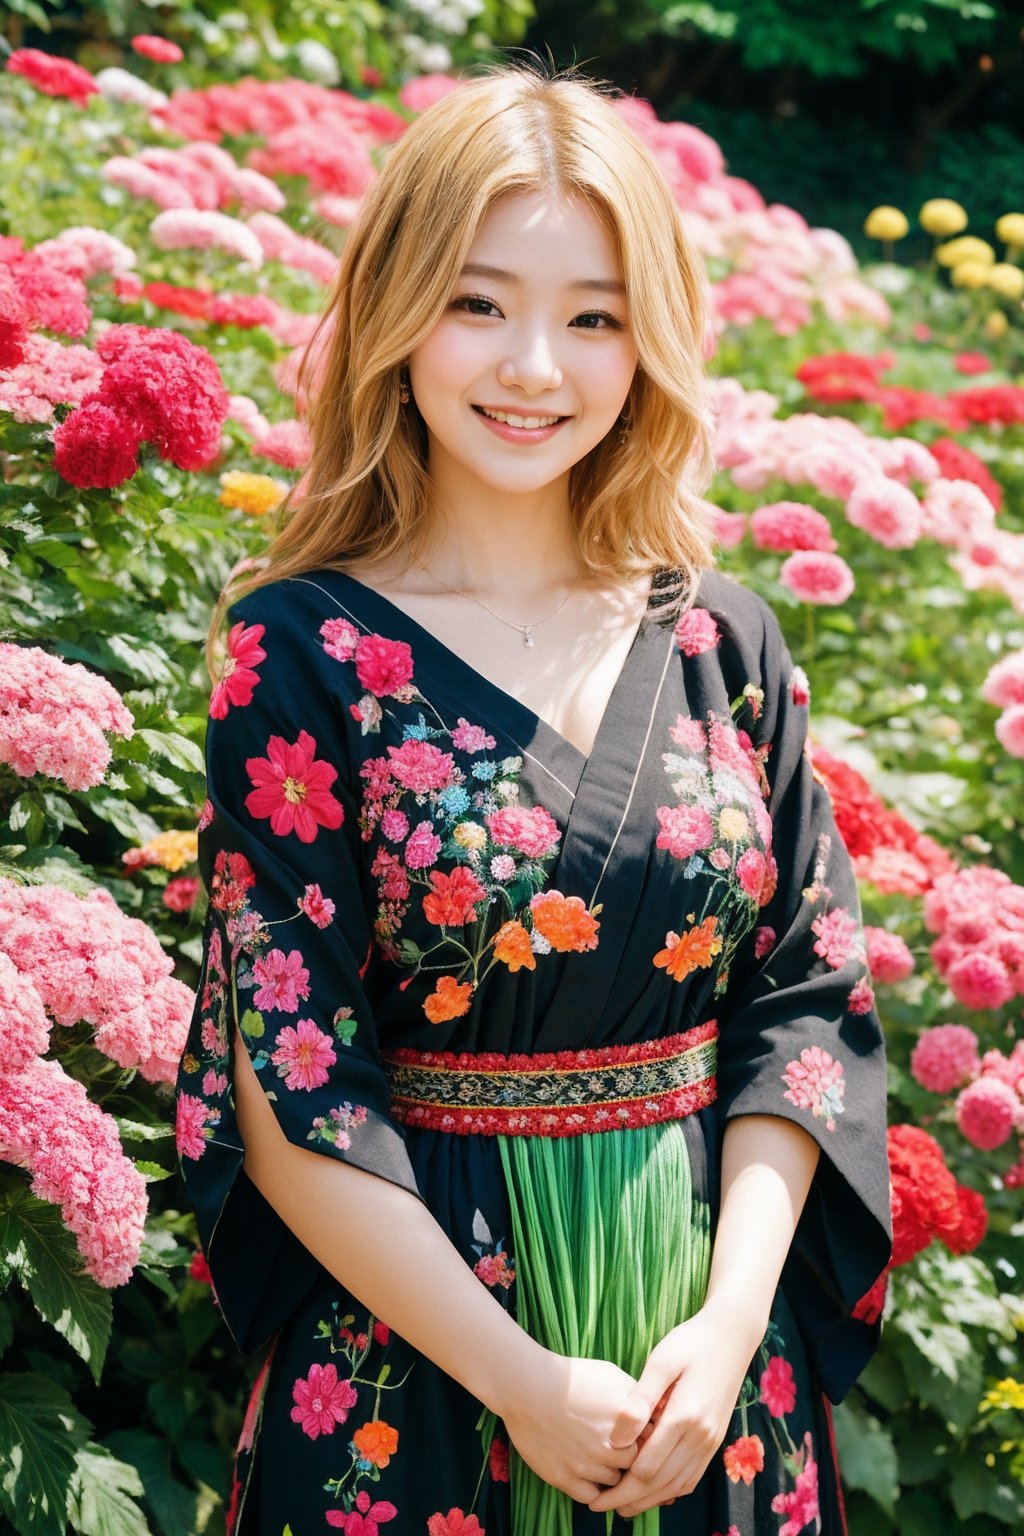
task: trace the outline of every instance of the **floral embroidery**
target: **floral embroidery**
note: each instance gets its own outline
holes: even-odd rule
[[[845,1109],[842,1101],[845,1091],[842,1065],[818,1045],[801,1050],[799,1060],[789,1061],[782,1077],[788,1088],[783,1097],[797,1107],[811,1110],[814,1117],[825,1119],[827,1131],[835,1131],[835,1117]]]
[[[764,1469],[764,1444],[757,1434],[741,1436],[724,1449],[723,1458],[726,1474],[733,1483],[741,1481],[747,1485],[753,1482],[755,1475]]]
[[[300,1426],[308,1437],[315,1440],[322,1434],[328,1434],[347,1420],[350,1409],[356,1404],[358,1395],[349,1380],[339,1379],[336,1367],[332,1363],[325,1366],[311,1364],[308,1379],[296,1379],[293,1388],[293,1405],[290,1418]]]
[[[820,1516],[817,1463],[812,1453],[812,1437],[807,1431],[803,1438],[803,1447],[794,1458],[794,1462],[799,1468],[796,1475],[796,1484],[793,1491],[779,1494],[774,1497],[771,1504],[772,1512],[789,1516],[780,1528],[778,1536],[799,1536],[810,1523],[820,1527]]]
[[[690,608],[678,621],[674,630],[674,637],[679,648],[686,656],[691,657],[712,650],[719,644],[721,637],[716,621],[708,610],[700,608]]]
[[[794,1411],[796,1402],[796,1388],[792,1365],[779,1354],[770,1357],[767,1365],[760,1377],[760,1397],[773,1417],[784,1416]]]
[[[280,736],[270,736],[267,746],[267,758],[247,758],[245,767],[254,788],[245,798],[245,807],[255,819],[269,818],[274,835],[285,836],[294,831],[302,843],[314,842],[320,826],[334,830],[341,826],[344,816],[342,804],[330,793],[330,786],[337,777],[337,770],[325,761],[315,760],[316,741],[303,729],[293,745]]]
[[[326,1520],[328,1525],[341,1529],[343,1536],[377,1536],[379,1525],[397,1517],[398,1510],[394,1504],[386,1500],[371,1501],[368,1491],[364,1489],[357,1494],[354,1507],[349,1513],[338,1510],[327,1511]]]
[[[493,1289],[509,1290],[516,1277],[514,1261],[504,1248],[504,1239],[494,1242],[488,1224],[478,1209],[474,1214],[472,1233],[475,1240],[471,1249],[480,1256],[473,1268],[475,1274],[484,1284]]]
[[[681,935],[671,931],[666,935],[666,947],[654,956],[654,965],[665,969],[675,980],[680,981],[693,971],[708,966],[713,958],[722,951],[722,939],[716,933],[717,919],[713,914],[698,926],[691,928]],[[693,921],[694,913],[688,916],[689,921]]]
[[[465,1515],[460,1508],[451,1508],[446,1515],[438,1512],[428,1518],[427,1525],[428,1536],[485,1536],[485,1532],[475,1515]]]
[[[266,659],[266,653],[259,644],[265,632],[264,625],[245,626],[243,622],[238,622],[230,629],[227,639],[227,655],[218,681],[212,690],[209,707],[210,718],[225,719],[231,706],[243,707],[251,703],[253,692],[260,680],[256,667]]]

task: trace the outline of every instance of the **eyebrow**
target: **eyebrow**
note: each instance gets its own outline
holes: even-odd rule
[[[598,279],[577,279],[568,284],[568,288],[592,292],[607,293],[625,296],[626,289],[624,284],[616,280]],[[461,276],[471,275],[485,277],[514,284],[520,281],[516,274],[501,268],[479,263],[467,263],[462,269]]]

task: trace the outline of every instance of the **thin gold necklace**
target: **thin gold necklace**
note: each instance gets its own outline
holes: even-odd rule
[[[448,590],[464,597],[485,610],[506,626],[515,630],[521,635],[524,647],[533,648],[535,643],[532,632],[555,616],[564,607],[580,585],[585,571],[580,572],[569,591],[556,607],[543,618],[528,624],[519,624],[507,619],[482,600],[477,598],[471,593],[449,583],[441,578],[420,559],[415,562],[437,583]]]

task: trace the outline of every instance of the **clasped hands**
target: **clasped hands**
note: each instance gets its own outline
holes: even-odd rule
[[[638,1381],[608,1361],[549,1356],[543,1379],[535,1382],[530,1401],[518,1402],[503,1414],[506,1430],[520,1455],[537,1474],[596,1512],[615,1511],[627,1519],[692,1492],[724,1438],[756,1345],[733,1320],[708,1306],[673,1330],[652,1350]]]

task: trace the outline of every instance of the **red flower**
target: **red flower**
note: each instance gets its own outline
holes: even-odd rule
[[[411,681],[413,674],[412,650],[407,643],[392,640],[376,634],[361,636],[356,645],[355,652],[356,673],[361,686],[375,696],[392,695]]]
[[[184,57],[183,51],[175,42],[157,35],[141,34],[133,37],[131,41],[132,47],[139,55],[160,63],[180,63]]]
[[[509,1445],[496,1436],[492,1441],[489,1452],[489,1468],[491,1479],[497,1482],[509,1482]]]
[[[230,705],[245,706],[251,702],[253,691],[260,679],[254,668],[267,657],[259,643],[266,629],[260,624],[247,627],[240,621],[230,629],[227,639],[227,655],[220,677],[211,694],[209,713],[213,719],[225,719]]]
[[[40,91],[51,96],[66,96],[80,106],[85,106],[90,96],[99,92],[99,87],[91,74],[75,62],[31,48],[22,48],[10,53],[5,66],[9,72],[23,76]]]
[[[54,431],[54,467],[62,479],[79,488],[111,489],[131,478],[138,470],[138,451],[141,439],[140,426],[113,407],[92,396],[70,414]]]
[[[221,429],[227,415],[229,397],[211,353],[171,330],[115,324],[98,339],[95,350],[107,365],[97,397],[139,425],[140,436],[152,443],[158,454],[183,470],[204,469],[220,453]]]
[[[466,1515],[460,1508],[451,1508],[446,1516],[438,1512],[428,1518],[427,1525],[428,1536],[486,1536],[475,1515]]]
[[[271,736],[268,741],[266,758],[246,759],[246,770],[255,788],[246,796],[245,805],[250,814],[257,819],[270,818],[272,832],[284,837],[294,831],[301,842],[310,843],[316,839],[320,825],[333,831],[342,825],[344,814],[342,805],[330,792],[330,786],[337,777],[337,771],[328,762],[315,760],[316,742],[306,731],[300,731],[296,743],[290,744],[283,737]]]
[[[764,1446],[758,1435],[740,1437],[724,1449],[723,1458],[726,1474],[732,1482],[737,1483],[742,1480],[745,1485],[752,1483],[754,1476],[764,1468]]]
[[[347,1512],[339,1510],[329,1510],[326,1515],[327,1524],[342,1531],[344,1536],[377,1536],[379,1525],[394,1519],[399,1511],[389,1500],[379,1500],[371,1503],[370,1494],[364,1489],[357,1494],[354,1509]]]
[[[984,1238],[987,1228],[987,1211],[982,1194],[965,1186],[957,1186],[957,1197],[961,1220],[959,1229],[945,1238],[946,1246],[955,1254],[966,1254],[974,1251]]]
[[[207,320],[210,316],[211,303],[213,296],[209,291],[172,285],[164,282],[157,281],[144,284],[141,295],[155,306],[192,318]]]
[[[990,473],[982,460],[969,449],[950,438],[940,438],[929,444],[928,450],[939,464],[944,478],[967,480],[977,484],[998,512],[1002,508],[1003,494],[1000,486]]]
[[[460,927],[476,919],[476,904],[486,896],[486,891],[467,867],[459,865],[449,874],[435,870],[430,875],[431,891],[424,897],[423,910],[428,921],[438,926]]]
[[[916,1126],[902,1124],[889,1127],[887,1135],[892,1197],[893,1241],[892,1267],[905,1264],[938,1237],[948,1244],[957,1242],[963,1223],[957,1182],[945,1162],[942,1149],[932,1136]]]
[[[211,902],[216,909],[226,912],[238,911],[244,904],[246,899],[246,891],[255,884],[255,875],[246,855],[220,850],[216,856],[211,884]]]
[[[338,1425],[344,1424],[357,1400],[357,1394],[350,1381],[338,1377],[337,1369],[332,1362],[324,1366],[315,1363],[311,1365],[308,1378],[296,1378],[293,1387],[293,1405],[290,1418],[298,1424],[309,1438],[315,1440],[322,1434],[331,1434]]]

